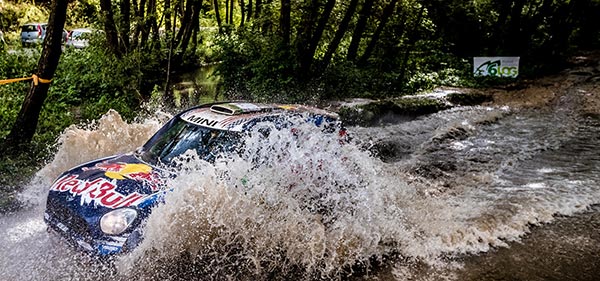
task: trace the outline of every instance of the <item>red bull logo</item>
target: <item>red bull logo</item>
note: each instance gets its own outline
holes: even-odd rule
[[[135,205],[145,199],[145,195],[136,192],[126,195],[121,193],[116,190],[117,186],[114,182],[110,182],[102,178],[99,178],[92,181],[79,180],[78,175],[65,175],[56,181],[49,190],[64,192],[68,192],[76,196],[80,196],[81,200],[81,205],[88,204],[93,204],[111,208],[117,208]]]
[[[96,164],[94,168],[84,168],[83,171],[92,170],[100,170],[105,171],[105,176],[112,179],[120,180],[129,179],[148,183],[153,191],[157,191],[159,189],[158,187],[162,182],[161,176],[154,172],[151,166],[144,164],[140,163],[136,163],[132,164],[119,162],[120,163],[108,163],[104,162]]]

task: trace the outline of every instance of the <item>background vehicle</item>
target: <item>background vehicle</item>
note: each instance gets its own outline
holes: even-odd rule
[[[75,48],[80,49],[87,47],[89,43],[90,38],[93,33],[94,32],[90,29],[86,28],[79,28],[77,29],[73,29],[69,34],[66,41],[66,46]]]
[[[45,23],[32,23],[21,26],[21,42],[23,47],[31,45],[38,44],[42,43],[45,37],[47,24]]]
[[[165,125],[142,147],[135,152],[98,159],[71,169],[60,175],[50,188],[44,219],[48,226],[73,244],[91,253],[103,256],[120,253],[136,246],[142,239],[140,226],[153,209],[170,189],[165,183],[166,178],[175,176],[176,171],[168,172],[162,169],[170,164],[173,159],[189,150],[195,150],[200,158],[210,162],[223,153],[233,153],[243,145],[243,134],[260,122],[271,122],[277,127],[286,127],[286,118],[293,115],[302,115],[302,122],[311,123],[325,131],[339,125],[335,115],[318,109],[291,105],[270,105],[246,103],[219,103],[192,108],[177,115]]]
[[[25,47],[42,43],[46,35],[46,31],[47,25],[46,23],[32,23],[21,26],[21,42],[23,47]],[[65,43],[67,39],[68,32],[63,29],[62,38],[62,42]]]

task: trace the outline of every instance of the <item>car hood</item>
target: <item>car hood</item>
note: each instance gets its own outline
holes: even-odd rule
[[[164,172],[143,162],[132,154],[125,154],[93,161],[72,169],[62,174],[50,188],[49,200],[61,200],[75,209],[96,209],[100,208],[113,209],[131,206],[136,206],[151,198],[164,189]]]

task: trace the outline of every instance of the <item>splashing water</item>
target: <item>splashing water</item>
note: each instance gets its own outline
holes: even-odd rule
[[[129,258],[143,260],[142,265],[163,258],[179,258],[182,251],[187,253],[201,264],[206,274],[256,274],[273,269],[282,272],[298,267],[310,274],[328,274],[337,272],[345,267],[392,250],[395,238],[409,236],[402,223],[402,210],[394,202],[398,197],[409,198],[410,189],[404,183],[394,183],[381,174],[381,162],[353,145],[340,143],[336,134],[321,133],[310,124],[297,124],[293,134],[289,129],[279,130],[273,129],[266,139],[259,132],[246,139],[243,153],[218,161],[213,165],[200,161],[193,161],[187,164],[183,173],[169,184],[177,188],[166,200],[166,204],[157,208],[148,221],[144,242]],[[384,187],[389,192],[381,192]]]
[[[60,148],[54,160],[38,173],[38,180],[24,193],[26,198],[38,198],[39,205],[25,212],[1,218],[2,243],[9,249],[0,262],[6,265],[0,278],[37,279],[127,279],[133,276],[141,278],[182,279],[320,278],[348,275],[354,267],[391,254],[404,257],[405,264],[395,266],[394,275],[399,278],[406,278],[406,265],[415,261],[433,265],[444,264],[447,257],[485,251],[518,239],[529,231],[532,224],[551,221],[556,213],[568,215],[600,202],[599,176],[600,172],[600,126],[596,120],[543,112],[512,112],[505,108],[464,107],[438,113],[412,121],[383,127],[349,128],[354,140],[350,143],[340,143],[335,135],[316,130],[312,125],[295,123],[296,131],[271,129],[267,138],[254,131],[245,141],[244,149],[238,154],[220,158],[214,163],[204,162],[189,154],[179,160],[182,170],[177,178],[168,180],[174,191],[167,196],[165,204],[157,207],[147,221],[144,230],[145,239],[139,247],[114,261],[117,271],[91,262],[45,232],[41,216],[47,187],[54,176],[71,166],[98,157],[132,150],[143,143],[159,126],[155,121],[132,124],[120,123],[117,113],[110,112],[91,130],[70,128],[63,134]],[[365,147],[376,151],[385,161],[373,156]],[[382,142],[392,149],[380,150]]]
[[[3,250],[0,256],[0,264],[2,268],[0,275],[0,280],[49,280],[72,279],[100,279],[107,271],[104,265],[90,266],[92,259],[82,255],[66,245],[56,237],[46,232],[46,226],[43,220],[43,213],[48,189],[54,179],[61,173],[84,162],[98,158],[134,150],[145,142],[153,133],[159,129],[164,120],[160,121],[161,117],[148,118],[140,123],[127,124],[116,111],[111,110],[99,119],[84,127],[71,126],[63,132],[58,141],[58,149],[53,160],[38,172],[20,195],[20,199],[30,207],[19,213],[0,216],[0,246]],[[81,265],[85,267],[91,270],[80,270]]]

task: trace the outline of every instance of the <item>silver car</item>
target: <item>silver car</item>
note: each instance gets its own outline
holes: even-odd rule
[[[29,23],[31,24],[26,24],[21,27],[21,38],[22,46],[24,47],[28,46],[42,43],[45,37],[46,33],[46,29],[47,23]]]
[[[67,47],[73,47],[79,49],[86,48],[89,44],[89,40],[93,32],[91,29],[85,28],[77,28],[79,29],[74,29],[69,33],[66,44]]]
[[[22,46],[24,47],[32,45],[41,44],[46,36],[46,31],[47,23],[31,23],[21,26],[21,38]],[[66,42],[67,37],[68,33],[66,30],[63,30],[62,37],[62,43]]]

